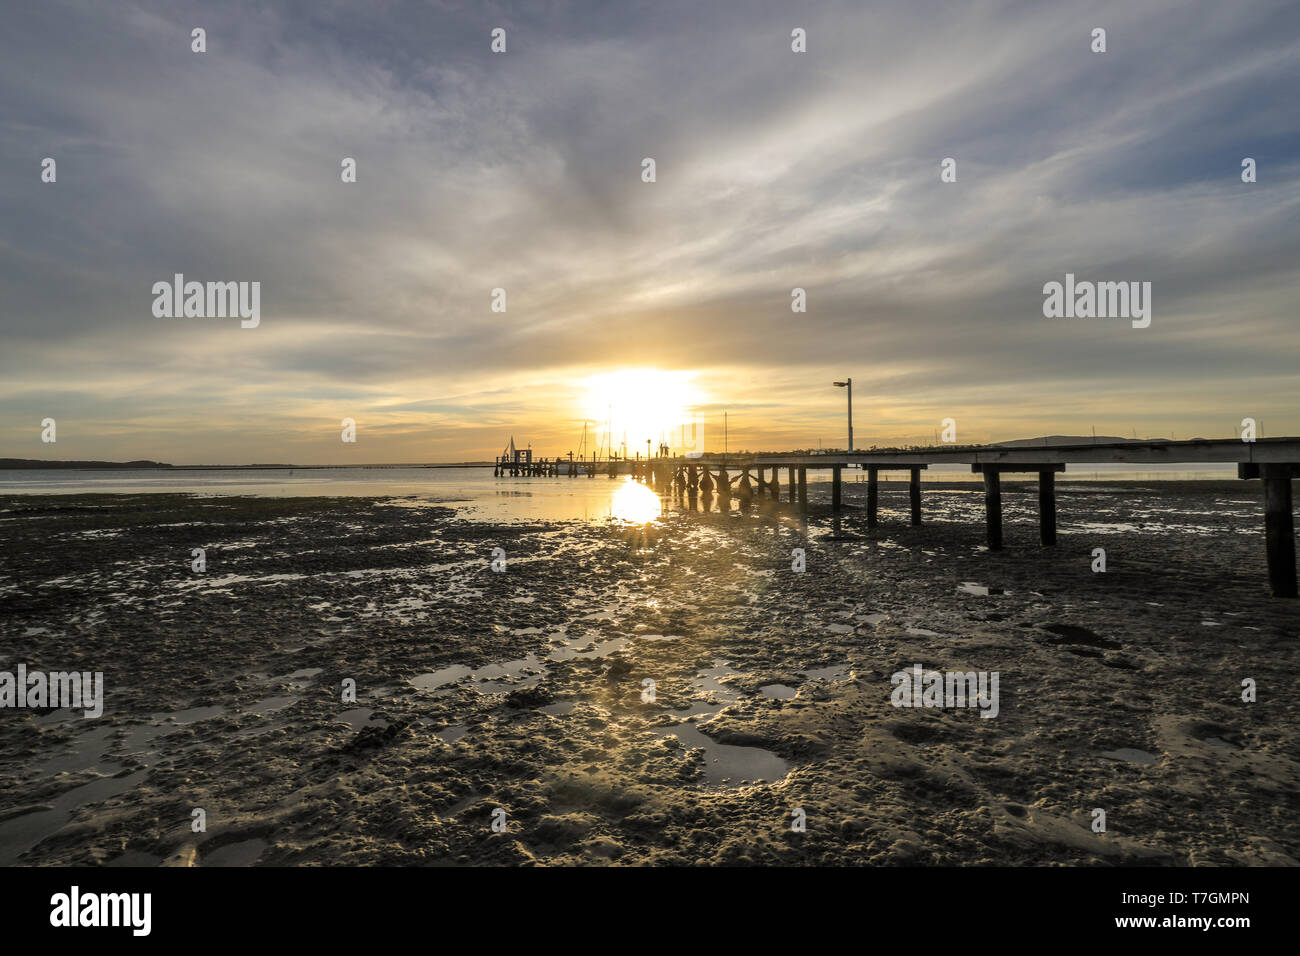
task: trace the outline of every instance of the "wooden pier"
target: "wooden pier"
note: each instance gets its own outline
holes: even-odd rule
[[[627,460],[616,458],[599,458],[592,456],[588,458],[568,457],[529,459],[517,459],[506,456],[498,456],[494,463],[494,477],[575,477],[582,476],[593,478],[600,474],[614,477],[620,474],[633,474],[631,465]]]
[[[922,524],[920,471],[932,465],[951,464],[969,465],[973,473],[982,474],[985,493],[987,546],[995,552],[1003,547],[1001,475],[1014,473],[1038,475],[1040,545],[1056,544],[1055,476],[1069,465],[1236,463],[1239,478],[1262,481],[1264,488],[1264,522],[1269,581],[1274,597],[1297,598],[1297,589],[1292,480],[1300,476],[1300,438],[1276,438],[1248,442],[1232,439],[1031,446],[935,447],[903,452],[839,452],[831,454],[759,454],[743,456],[708,454],[697,457],[666,457],[591,460],[557,459],[528,464],[529,471],[505,470],[515,465],[498,459],[496,474],[576,475],[629,474],[664,494],[716,495],[721,502],[737,496],[743,502],[762,495],[781,500],[780,471],[787,470],[787,499],[801,510],[807,510],[807,472],[812,469],[832,472],[832,511],[843,510],[843,468],[858,468],[867,472],[866,508],[868,528],[878,527],[878,484],[880,471],[908,471],[912,526]]]

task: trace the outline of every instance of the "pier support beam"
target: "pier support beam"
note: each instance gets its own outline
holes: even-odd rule
[[[800,467],[798,470],[798,497],[801,510],[806,510],[808,501],[807,494],[807,467]]]
[[[1040,545],[1053,547],[1056,543],[1056,516],[1055,473],[1051,471],[1039,472]]]
[[[832,508],[834,512],[839,512],[842,507],[842,471],[843,465],[832,465],[833,478],[832,485]]]
[[[999,472],[995,469],[990,469],[983,472],[986,509],[986,529],[987,545],[990,551],[1001,550],[1003,545],[1002,534],[1002,510],[1000,476]]]
[[[765,466],[759,465],[756,467],[757,477],[757,493],[760,497],[766,492],[767,486],[765,478]]]
[[[1270,589],[1274,597],[1295,599],[1298,595],[1293,508],[1292,480],[1300,477],[1300,463],[1252,463],[1239,465],[1238,473],[1240,478],[1261,478],[1263,485],[1266,548]]]
[[[878,526],[878,469],[868,467],[867,506],[867,528],[874,528]]]
[[[797,470],[795,466],[789,466],[789,484],[790,488],[789,499],[790,503],[795,503],[797,499],[798,485]]]
[[[909,491],[911,518],[911,523],[914,527],[922,524],[921,511],[921,499],[920,468],[910,468]]]
[[[779,474],[780,470],[779,466],[773,466],[772,471],[772,478],[768,485],[768,490],[770,495],[779,502],[780,496]]]

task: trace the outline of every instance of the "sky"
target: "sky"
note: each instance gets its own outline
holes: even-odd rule
[[[1265,438],[1300,434],[1300,19],[1294,2],[762,2],[303,3],[47,2],[8,7],[0,52],[0,457],[227,463],[449,462],[493,457],[512,438],[543,456],[577,451],[584,427],[636,449],[687,419],[701,427],[706,450],[729,449],[776,450],[845,445],[845,392],[830,383],[852,376],[856,447],[931,442],[947,417],[963,443],[1063,434],[1228,438],[1251,416]],[[1151,325],[1135,329],[1127,318],[1046,318],[1043,286],[1070,273],[1079,280],[1151,282]],[[155,282],[260,282],[260,319],[155,316]],[[1244,157],[1255,159],[1257,182],[1242,182]],[[356,442],[342,442],[342,419],[356,421]],[[356,182],[342,182],[343,159],[356,160]],[[943,159],[955,159],[956,182],[941,181]],[[792,312],[792,289],[805,290],[806,312]],[[44,419],[56,420],[56,443],[42,442]],[[193,28],[206,30],[206,52],[193,52]],[[505,30],[505,53],[491,51],[493,29]],[[791,50],[794,29],[806,31],[806,53]],[[41,181],[44,158],[55,159],[55,182]],[[1092,51],[1096,27],[1106,29],[1106,52]],[[643,182],[643,159],[655,159],[655,182]],[[505,289],[505,312],[491,311],[496,288]]]

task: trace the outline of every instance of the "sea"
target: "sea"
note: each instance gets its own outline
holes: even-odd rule
[[[353,466],[347,467],[264,469],[45,469],[0,470],[0,493],[29,495],[187,493],[201,496],[230,495],[282,497],[299,496],[391,496],[456,506],[465,518],[484,520],[599,520],[657,513],[658,496],[624,476],[529,478],[494,477],[492,466],[447,467]],[[1058,478],[1058,486],[1073,481],[1149,481],[1235,479],[1235,464],[1209,464],[1143,465],[1107,464],[1103,470],[1074,465]],[[971,482],[973,491],[982,477],[971,473],[968,465],[936,465],[921,473],[923,482]],[[846,498],[852,500],[857,493],[851,485],[866,481],[865,471],[845,470]],[[809,481],[829,480],[829,475],[810,470]],[[788,492],[785,470],[780,474],[783,498]]]

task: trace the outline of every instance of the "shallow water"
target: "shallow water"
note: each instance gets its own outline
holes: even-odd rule
[[[224,845],[208,853],[201,853],[199,859],[200,865],[207,867],[235,867],[252,866],[269,845],[265,840],[257,838]]]
[[[1154,754],[1134,748],[1119,748],[1112,751],[1103,752],[1099,755],[1104,758],[1117,761],[1135,763],[1147,766],[1157,764],[1160,758]]]
[[[14,817],[0,823],[0,866],[12,865],[22,853],[59,831],[81,807],[101,802],[130,790],[144,779],[149,771],[141,770],[125,776],[115,777],[101,777],[67,791],[49,803],[47,809],[40,809]]]
[[[661,736],[676,736],[687,748],[701,748],[705,751],[703,769],[706,785],[714,787],[736,787],[745,782],[753,783],[757,781],[773,782],[785,776],[791,766],[782,758],[762,748],[721,744],[706,735],[689,721],[680,724],[654,729]]]
[[[454,664],[436,671],[418,675],[409,682],[419,691],[438,691],[468,679],[475,690],[487,694],[505,694],[511,691],[535,686],[540,683],[549,671],[547,661],[559,662],[579,658],[602,659],[626,647],[630,642],[629,638],[621,637],[602,640],[590,637],[570,638],[562,632],[552,641],[553,648],[544,659],[532,653],[518,659],[490,663],[478,668]],[[515,633],[541,633],[539,628],[523,628]]]
[[[367,726],[385,726],[384,722],[372,720],[373,708],[355,708],[333,716],[333,721],[347,724],[354,730],[360,730]]]
[[[463,725],[454,725],[435,732],[435,736],[447,743],[453,743],[460,739],[468,733],[468,727]]]

